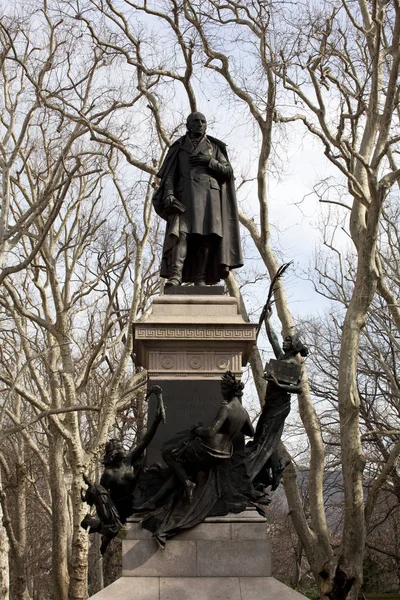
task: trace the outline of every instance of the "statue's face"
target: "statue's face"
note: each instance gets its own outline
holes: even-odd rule
[[[106,444],[105,451],[107,464],[111,464],[120,463],[125,457],[125,452],[121,442],[117,440],[111,440]]]
[[[221,383],[221,393],[222,397],[226,400],[230,400],[233,396],[233,393],[232,386],[223,381]]]
[[[202,136],[206,133],[207,123],[205,116],[201,113],[197,112],[189,115],[187,122],[187,128],[190,134],[197,136]]]
[[[284,353],[293,349],[293,345],[292,338],[291,336],[285,336],[282,346]]]

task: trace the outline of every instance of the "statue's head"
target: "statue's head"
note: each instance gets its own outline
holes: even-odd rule
[[[244,385],[242,382],[236,379],[232,372],[228,371],[222,376],[221,387],[221,391],[222,395],[225,400],[230,400],[234,397],[242,397],[243,393]]]
[[[299,336],[297,333],[293,335],[288,335],[284,337],[282,347],[284,352],[293,352],[296,356],[299,352],[302,357],[307,357],[309,353],[308,347],[301,341]]]
[[[206,117],[202,113],[198,112],[192,112],[187,118],[186,125],[189,132],[190,133],[196,136],[202,136],[206,133],[207,123]]]
[[[125,452],[123,448],[122,443],[117,439],[112,439],[107,442],[105,446],[103,459],[102,463],[106,466],[121,462],[125,457]]]

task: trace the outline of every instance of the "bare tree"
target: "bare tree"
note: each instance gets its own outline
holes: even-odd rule
[[[296,489],[292,486],[293,472],[287,470],[286,483],[289,502],[295,524],[323,595],[332,598],[357,597],[361,586],[365,530],[363,483],[364,458],[359,425],[359,395],[356,384],[360,335],[376,289],[387,301],[393,319],[398,327],[399,307],[386,281],[376,243],[384,200],[400,176],[395,160],[398,143],[399,54],[400,10],[397,2],[377,4],[371,12],[365,3],[331,2],[315,10],[307,5],[301,13],[295,8],[278,12],[264,3],[245,4],[229,2],[185,3],[187,18],[198,31],[207,60],[205,66],[221,75],[235,95],[246,104],[259,127],[262,139],[258,173],[258,185],[260,208],[260,226],[242,216],[242,221],[248,228],[271,275],[277,270],[269,246],[269,229],[266,190],[266,172],[271,149],[271,130],[274,122],[285,123],[299,121],[322,142],[325,155],[346,179],[350,208],[350,232],[357,254],[356,277],[343,325],[341,340],[338,393],[341,425],[341,455],[345,495],[345,519],[339,552],[333,553],[329,540],[323,504],[323,445],[319,427],[306,386],[299,400],[300,413],[310,442],[310,527],[305,518]],[[250,86],[241,84],[240,72],[235,71],[235,58],[227,55],[221,47],[227,38],[216,34],[223,29],[234,37],[240,50],[240,30],[246,30],[254,41],[255,52],[253,62],[266,77],[265,96],[256,95]],[[294,113],[278,105],[280,85],[297,99]],[[277,296],[278,312],[285,330],[291,325],[284,298]]]
[[[390,448],[385,465],[374,476],[365,512],[363,493],[364,454],[360,428],[362,408],[358,379],[363,369],[360,337],[377,290],[399,331],[400,310],[388,278],[388,260],[377,242],[385,199],[399,178],[398,154],[399,50],[400,9],[397,0],[372,3],[331,0],[321,5],[236,1],[158,0],[153,3],[109,0],[78,3],[72,0],[44,6],[43,21],[47,38],[40,51],[31,46],[29,27],[5,26],[4,79],[8,96],[2,132],[12,131],[10,114],[28,86],[30,91],[24,99],[26,130],[17,119],[2,160],[9,208],[3,210],[0,242],[8,253],[0,304],[18,332],[17,345],[7,330],[2,334],[24,353],[31,383],[7,361],[0,378],[10,394],[18,394],[30,409],[28,422],[45,424],[47,438],[57,440],[52,495],[64,512],[58,517],[68,530],[68,507],[58,475],[67,455],[72,494],[73,536],[69,591],[71,598],[85,597],[86,539],[79,529],[81,514],[79,491],[81,474],[105,440],[117,408],[135,396],[131,323],[147,309],[149,296],[155,292],[156,251],[145,244],[158,235],[158,223],[151,233],[151,192],[159,162],[184,121],[179,109],[196,109],[201,92],[200,78],[210,75],[232,104],[248,115],[259,138],[256,172],[258,215],[239,215],[271,279],[279,266],[269,218],[268,179],[277,139],[289,128],[316,137],[347,193],[332,200],[349,213],[349,235],[354,245],[354,285],[348,287],[340,341],[337,388],[341,447],[335,450],[343,465],[345,516],[341,535],[332,536],[327,523],[324,482],[325,444],[305,373],[298,407],[309,445],[308,505],[304,508],[293,461],[285,471],[285,487],[293,522],[323,598],[356,598],[360,592],[367,523],[381,488],[390,484],[396,455]],[[275,292],[277,312],[285,335],[295,329],[282,281]],[[261,403],[265,393],[260,354],[254,350],[252,367]],[[68,585],[65,560],[54,566],[61,598],[66,597]],[[21,435],[26,428],[11,411],[7,416],[10,433]],[[101,203],[111,189],[115,199],[112,214]],[[384,220],[385,236],[397,237],[397,227]],[[178,89],[179,106],[174,117],[168,103]],[[99,382],[108,395],[91,404]],[[229,277],[229,292],[240,298],[237,282]],[[155,35],[164,42],[164,54],[155,53]],[[117,66],[127,83],[122,87],[116,80]],[[45,149],[39,161],[36,147]],[[390,381],[392,366],[384,373]],[[399,261],[396,251],[389,261]],[[87,335],[77,335],[82,326]]]

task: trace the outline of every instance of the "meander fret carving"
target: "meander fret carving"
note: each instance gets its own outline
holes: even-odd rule
[[[212,327],[208,328],[200,327],[195,328],[189,327],[185,328],[179,327],[153,327],[149,326],[136,328],[136,338],[172,338],[179,339],[183,338],[214,339],[242,339],[251,340],[255,339],[255,330],[252,328],[241,328],[237,327],[218,328]]]

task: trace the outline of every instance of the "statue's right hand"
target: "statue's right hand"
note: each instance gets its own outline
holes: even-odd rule
[[[198,436],[201,437],[204,432],[204,428],[202,427],[197,427],[191,431],[194,436]]]
[[[165,209],[172,209],[174,204],[177,200],[174,195],[168,195],[164,200],[164,205]]]

